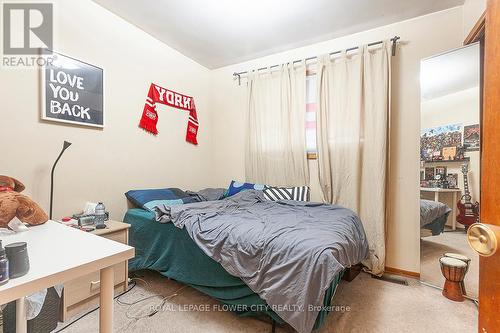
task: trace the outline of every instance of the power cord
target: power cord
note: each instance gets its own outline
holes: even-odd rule
[[[100,308],[100,306],[95,307],[95,308],[88,311],[72,321],[65,326],[55,331],[51,332],[52,333],[58,333],[64,330],[78,321],[88,315],[94,312]],[[136,284],[134,281],[133,283],[129,288],[129,289],[125,291],[114,297],[114,299],[116,299],[124,295],[132,290],[136,285]]]
[[[131,278],[133,283],[129,289],[125,291],[114,297],[118,304],[124,306],[129,306],[125,314],[128,319],[138,320],[151,317],[158,313],[165,305],[167,301],[179,295],[181,291],[189,286],[186,285],[176,290],[174,293],[167,296],[164,296],[160,294],[156,294],[140,298],[134,301],[130,302],[121,301],[121,297],[131,291],[137,284],[135,280],[143,283],[146,285],[146,289],[150,289],[150,284],[145,280],[137,277]],[[130,313],[134,306],[145,301],[154,298],[161,298],[157,306],[150,306],[151,311],[140,315],[134,315]],[[100,308],[99,305],[93,309],[83,314],[65,326],[56,331],[51,333],[58,333],[64,330],[86,316],[94,312]]]
[[[140,298],[131,302],[125,302],[117,298],[117,303],[121,305],[129,306],[129,307],[125,314],[128,319],[139,320],[139,319],[148,318],[153,316],[158,313],[162,309],[163,309],[167,301],[179,295],[181,291],[188,287],[187,285],[178,289],[173,293],[167,296],[164,296],[160,294],[156,294]],[[160,298],[160,302],[155,305],[150,305],[149,308],[150,308],[149,312],[141,313],[143,314],[136,315],[132,313],[135,308],[133,307],[143,302],[155,298]],[[135,313],[139,313],[144,312],[139,310],[135,311]]]

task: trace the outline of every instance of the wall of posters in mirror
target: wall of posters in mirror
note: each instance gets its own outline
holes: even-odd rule
[[[458,147],[462,145],[462,131],[463,127],[462,124],[450,124],[448,125],[440,126],[432,128],[428,128],[421,130],[420,144],[421,156],[421,160],[427,161],[430,160],[443,160],[443,149],[453,147]]]
[[[421,161],[459,160],[466,158],[466,152],[479,150],[480,146],[480,129],[479,124],[468,125],[456,124],[449,124],[432,128],[428,128],[421,130],[420,145],[420,151]]]
[[[470,125],[464,126],[464,146],[470,151],[479,150],[480,148],[480,128],[479,124],[473,124],[475,125]]]

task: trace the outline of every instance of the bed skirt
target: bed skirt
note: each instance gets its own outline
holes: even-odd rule
[[[442,233],[444,230],[445,225],[447,221],[447,219],[450,213],[449,212],[444,215],[440,217],[437,218],[430,223],[426,225],[422,226],[422,229],[426,229],[431,231],[432,235],[432,236],[436,236]]]

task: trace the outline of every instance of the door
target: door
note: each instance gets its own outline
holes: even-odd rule
[[[488,0],[486,15],[484,21],[485,32],[484,37],[484,65],[483,88],[482,139],[481,182],[481,224],[470,226],[468,235],[471,242],[471,246],[480,253],[479,284],[479,313],[478,332],[498,333],[500,329],[500,223],[500,37],[500,0]]]

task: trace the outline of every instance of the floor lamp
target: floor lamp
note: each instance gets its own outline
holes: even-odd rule
[[[52,221],[53,202],[53,198],[54,178],[54,173],[56,165],[66,149],[70,147],[71,143],[67,141],[64,141],[62,150],[61,151],[54,163],[52,167],[51,173],[51,177],[50,196],[50,202],[49,219],[51,219]]]

